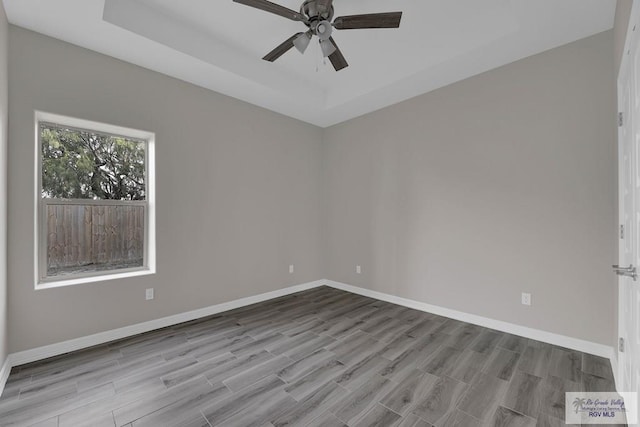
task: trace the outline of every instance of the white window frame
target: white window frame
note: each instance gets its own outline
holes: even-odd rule
[[[44,112],[36,111],[35,116],[35,192],[35,222],[34,227],[35,237],[34,266],[35,288],[37,290],[148,275],[156,273],[155,174],[155,133],[139,130]],[[145,173],[145,201],[94,200],[73,200],[49,198],[42,198],[42,157],[40,123],[64,126],[68,128],[127,138],[145,142]],[[96,205],[101,206],[112,205],[145,206],[144,257],[143,266],[123,269],[79,273],[56,277],[47,277],[47,230],[46,209],[49,204],[60,205]]]

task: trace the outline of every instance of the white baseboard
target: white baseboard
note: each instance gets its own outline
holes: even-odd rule
[[[329,280],[319,280],[314,282],[293,286],[208,307],[116,329],[45,346],[10,354],[0,370],[0,395],[1,395],[12,367],[41,360],[139,334],[193,320],[302,291],[322,286],[326,286],[423,311],[478,325],[500,331],[611,359],[612,367],[616,364],[614,349],[608,346],[506,322],[458,311],[359,287]]]
[[[423,311],[504,332],[591,354],[611,359],[613,355],[613,348],[605,345],[523,326],[511,323],[458,311],[413,300],[329,280],[325,280],[325,285],[338,289],[418,310]]]
[[[1,396],[4,389],[12,368],[11,357],[9,356],[8,355],[2,366],[0,369],[0,396]]]
[[[70,340],[58,343],[14,353],[9,356],[11,366],[17,366],[45,359],[51,357],[94,346],[120,339],[189,321],[194,320],[238,308],[272,299],[321,286],[325,283],[320,280],[277,290],[199,309],[141,323]]]
[[[619,378],[619,374],[618,369],[619,369],[617,353],[616,354],[616,349],[612,347],[612,354],[610,358],[610,361],[613,373],[616,390],[619,392],[622,391],[619,386],[620,385]]]

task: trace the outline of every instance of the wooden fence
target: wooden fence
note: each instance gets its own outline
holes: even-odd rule
[[[54,204],[49,203],[46,207],[47,223],[47,272],[48,276],[75,272],[104,270],[142,266],[144,255],[145,211],[146,207],[141,205],[88,205]]]

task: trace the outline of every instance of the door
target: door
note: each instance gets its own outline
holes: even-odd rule
[[[619,335],[623,342],[618,349],[618,367],[617,378],[619,391],[624,392],[640,391],[640,279],[636,280],[633,268],[640,265],[640,167],[639,163],[640,149],[640,42],[640,8],[634,3],[623,62],[618,81],[618,89],[619,109],[621,113],[618,142],[619,190],[619,222],[620,226],[619,255],[619,266],[627,269],[620,270],[618,286],[619,290],[618,310],[619,314]]]

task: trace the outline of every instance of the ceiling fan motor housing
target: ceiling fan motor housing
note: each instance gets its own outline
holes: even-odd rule
[[[300,13],[308,17],[310,23],[317,21],[331,21],[334,15],[334,9],[332,4],[328,9],[320,4],[315,0],[305,0],[300,9]]]

